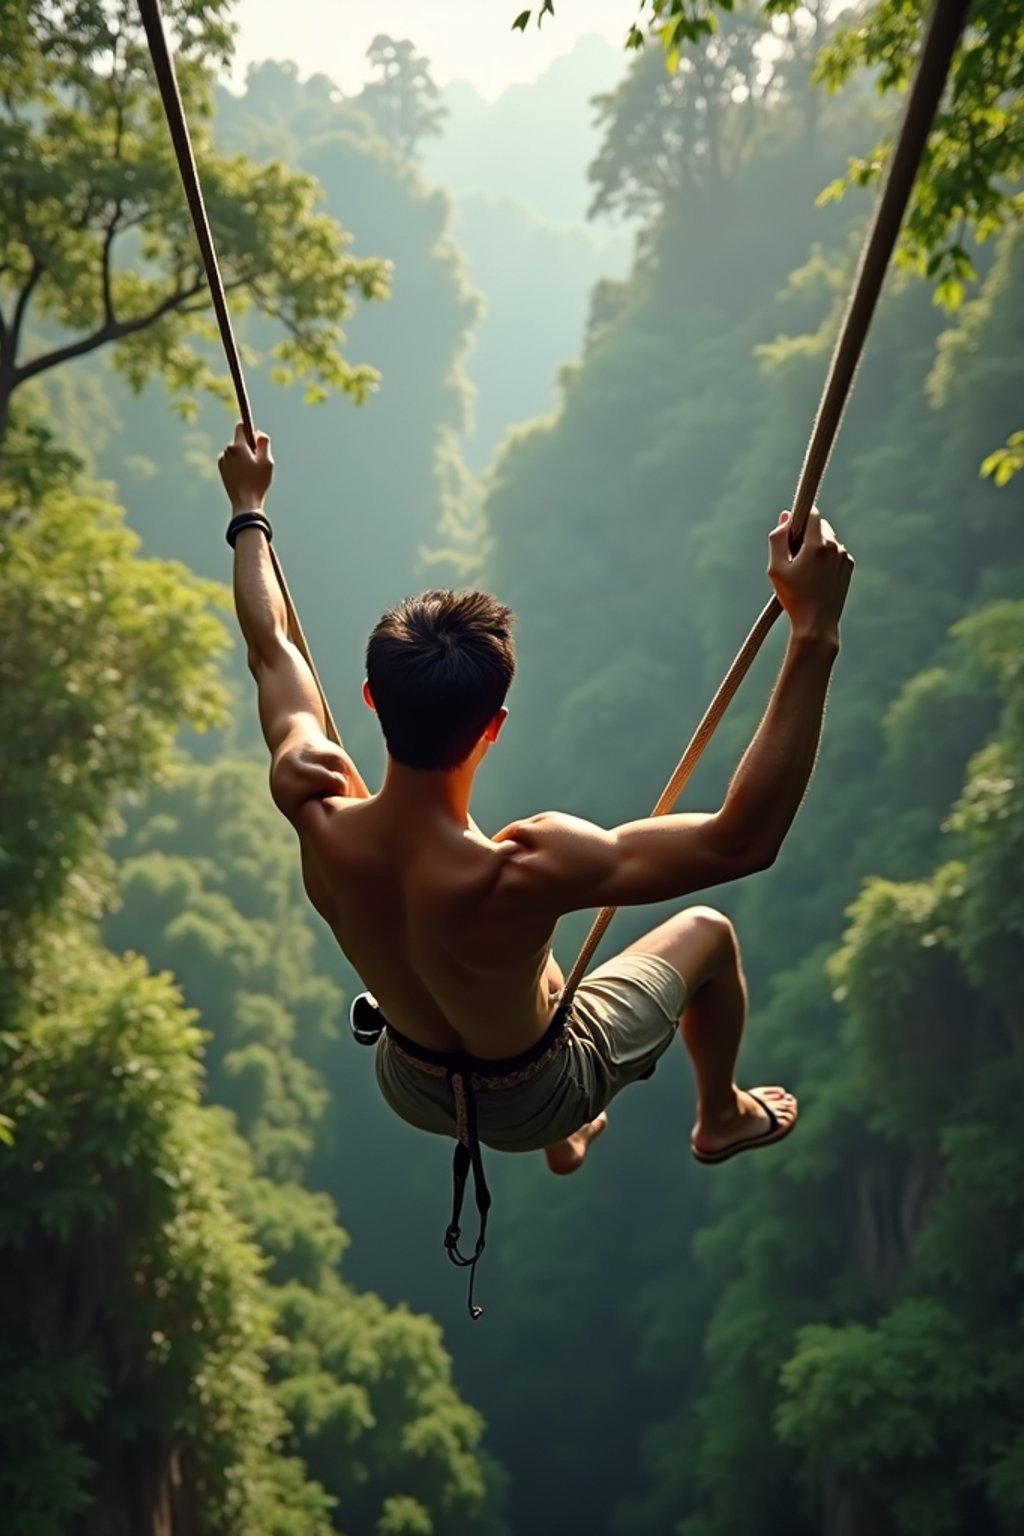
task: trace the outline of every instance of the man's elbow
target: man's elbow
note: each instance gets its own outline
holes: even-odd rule
[[[288,642],[287,630],[275,628],[266,639],[258,643],[251,640],[247,642],[247,665],[252,676],[259,684],[264,668],[272,667]]]
[[[779,845],[775,844],[760,846],[755,846],[748,850],[745,861],[747,866],[744,872],[745,876],[765,872],[775,864],[780,850]]]
[[[729,872],[725,879],[740,879],[766,871],[774,865],[780,851],[781,841],[764,835],[752,834],[748,829],[738,830],[720,822],[716,828],[718,849]]]

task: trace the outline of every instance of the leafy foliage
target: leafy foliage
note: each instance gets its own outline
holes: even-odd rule
[[[1019,953],[1019,900],[1011,868],[1024,811],[1018,780],[1024,749],[1021,727],[1021,659],[1024,654],[1024,608],[1007,604],[980,612],[958,628],[959,641],[998,676],[1004,707],[999,733],[974,761],[951,827],[964,855],[918,886],[867,886],[834,972],[842,984],[849,1047],[864,1079],[872,1124],[893,1147],[917,1146],[899,1191],[910,1230],[900,1296],[870,1322],[805,1328],[783,1373],[778,1432],[806,1450],[814,1465],[842,1469],[849,1497],[892,1502],[898,1531],[1013,1529],[1021,1509],[1011,1470],[1013,1453],[1003,1427],[1019,1418],[1019,1271],[1024,1238],[1019,1191],[1024,1147],[1013,1110],[1022,1089],[1018,1041],[1019,980],[1006,967],[1011,950]],[[1000,845],[1009,844],[1006,863],[991,864],[992,760],[1005,767],[996,797]],[[902,994],[902,1029],[892,1028]],[[915,1165],[926,1181],[913,1191]]]
[[[365,85],[358,98],[360,107],[367,112],[383,137],[404,156],[415,158],[422,139],[440,135],[447,112],[439,100],[440,93],[430,73],[429,61],[417,53],[413,44],[406,39],[398,41],[380,33],[371,43],[366,55],[377,78]]]
[[[277,1532],[288,1502],[269,1460],[285,1424],[268,1385],[261,1351],[269,1346],[271,1317],[260,1280],[260,1260],[209,1171],[214,1126],[198,1107],[198,1032],[166,980],[149,977],[139,962],[116,962],[74,929],[57,928],[36,949],[34,978],[4,1010],[0,1081],[14,1127],[0,1186],[3,1310],[8,1321],[3,1348],[3,1492],[8,1519],[28,1536],[132,1521],[134,1512],[163,1506],[204,1532]],[[303,1534],[326,1531],[324,1498],[312,1492],[317,1518],[302,1525]]]
[[[487,1508],[491,1487],[477,1453],[483,1427],[479,1415],[460,1401],[450,1381],[450,1367],[436,1323],[384,1305],[373,1296],[354,1297],[335,1282],[317,1295],[292,1282],[277,1295],[278,1326],[290,1343],[276,1356],[275,1369],[282,1379],[279,1394],[293,1424],[293,1437],[311,1470],[337,1498],[347,1529],[370,1532],[385,1530],[416,1536],[422,1531],[497,1536],[502,1524]]]
[[[645,53],[635,63],[615,92],[596,99],[598,120],[606,128],[602,148],[589,173],[595,188],[590,215],[612,212],[648,218],[686,196],[694,213],[697,195],[732,177],[749,157],[754,137],[765,126],[760,110],[778,98],[784,73],[763,58],[763,46],[771,27],[767,14],[743,8],[726,14],[720,25],[692,42],[669,72],[659,54]]]
[[[203,344],[211,338],[205,279],[186,209],[136,7],[130,0],[106,4],[5,0],[2,24],[5,90],[0,112],[0,445],[5,433],[11,397],[23,384],[65,362],[107,345],[133,389],[158,374],[184,402],[202,388],[226,389]],[[178,42],[182,95],[191,120],[212,224],[235,313],[254,307],[280,326],[272,348],[281,378],[306,377],[316,386],[363,395],[376,376],[344,361],[338,351],[354,294],[378,298],[385,290],[385,270],[379,262],[351,258],[341,228],[317,210],[316,184],[272,161],[259,167],[243,157],[218,155],[210,138],[210,68],[231,55],[225,0],[176,0],[165,9]],[[47,326],[47,339],[24,355],[33,322]]]
[[[644,47],[645,35],[642,29],[645,20],[660,39],[669,57],[671,68],[678,62],[679,51],[684,43],[705,37],[714,30],[716,19],[714,8],[702,0],[636,0],[637,21],[630,24],[625,39],[625,46],[632,51]],[[545,0],[536,11],[536,25],[540,28],[546,16],[555,16],[555,0]],[[513,23],[513,30],[525,31],[534,15],[532,8],[518,13]],[[733,0],[717,0],[718,9],[726,13],[733,9]],[[776,0],[775,9],[782,11],[789,8],[785,0],[780,3]]]
[[[0,866],[0,921],[8,939],[28,921],[50,913],[69,893],[95,911],[98,892],[90,877],[96,851],[112,829],[115,796],[132,791],[165,768],[172,735],[184,718],[200,730],[223,717],[224,694],[212,675],[211,662],[226,644],[223,627],[210,608],[220,604],[219,591],[169,562],[138,559],[139,538],[123,528],[121,511],[100,500],[53,488],[34,508],[12,491],[0,492],[0,802],[3,833]]]
[[[1019,4],[985,0],[971,8],[969,27],[952,65],[950,90],[936,120],[931,146],[925,157],[900,241],[900,259],[937,283],[936,300],[953,310],[962,302],[965,284],[977,275],[966,238],[983,241],[1022,216],[1024,201],[1019,185],[1024,163],[1020,127],[1024,104],[1024,15]],[[820,52],[815,77],[834,92],[859,71],[869,71],[880,95],[905,91],[918,54],[928,9],[914,0],[880,0],[865,7],[849,7],[854,20],[843,25]],[[636,0],[639,18],[662,43],[668,72],[700,73],[700,59],[728,52],[728,34],[751,24],[752,16],[729,0]],[[867,154],[851,158],[847,175],[830,183],[823,196],[840,197],[849,186],[867,186],[880,177],[889,142],[883,141]],[[757,11],[762,28],[802,11],[820,26],[820,11],[798,7],[797,0],[767,0]],[[660,175],[660,146],[634,135],[638,158],[646,153],[650,178]],[[626,48],[642,50],[646,35],[636,21],[627,29]],[[512,27],[524,32],[534,13],[527,9],[517,15]],[[538,26],[555,8],[549,0],[535,15]],[[612,117],[617,129],[629,128],[627,114]],[[762,74],[770,79],[771,69],[762,53]],[[655,86],[656,70],[646,70],[649,86]]]
[[[266,1299],[274,1314],[274,1341],[268,1353],[271,1378],[288,1423],[284,1446],[326,1491],[335,1508],[334,1523],[355,1536],[375,1536],[382,1523],[404,1520],[412,1533],[423,1527],[446,1536],[465,1531],[474,1536],[504,1536],[501,1481],[481,1447],[483,1420],[457,1395],[439,1330],[434,1320],[385,1306],[376,1296],[357,1293],[340,1278],[337,1267],[349,1243],[326,1196],[255,1174],[251,1151],[239,1135],[227,1133],[217,1147],[214,1162],[236,1212],[242,1216],[267,1260]]]
[[[953,310],[962,302],[965,283],[976,275],[967,237],[982,242],[1024,215],[1024,196],[1018,188],[1024,167],[1024,8],[999,0],[985,0],[971,7],[968,30],[953,62],[948,93],[936,119],[932,140],[901,237],[901,259],[937,283],[936,298]],[[817,76],[834,90],[858,70],[870,70],[880,93],[903,92],[908,82],[923,29],[925,8],[902,0],[880,0],[840,31],[821,56]],[[882,144],[869,155],[852,161],[846,181],[862,185],[877,179],[885,158]]]
[[[211,1035],[207,1061],[211,1095],[232,1109],[260,1168],[279,1180],[300,1175],[327,1100],[326,1086],[312,1065],[336,1031],[341,1009],[340,989],[315,969],[315,935],[295,863],[293,835],[268,801],[265,771],[254,762],[221,757],[212,767],[183,766],[172,787],[148,799],[145,816],[133,816],[130,837],[118,847],[120,908],[107,919],[105,933],[113,948],[144,952],[152,966],[175,973]]]

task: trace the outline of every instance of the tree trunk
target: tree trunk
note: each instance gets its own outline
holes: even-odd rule
[[[851,1232],[853,1262],[867,1280],[878,1298],[888,1298],[896,1293],[912,1260],[914,1244],[942,1183],[941,1166],[933,1152],[918,1149],[904,1161],[880,1156],[860,1169],[855,1188],[856,1206]]]
[[[10,422],[10,409],[14,382],[8,371],[0,365],[0,473],[2,473],[4,460],[4,449]]]
[[[872,1495],[867,1482],[845,1473],[841,1474],[833,1471],[825,1476],[823,1492],[822,1536],[896,1536],[896,1527],[891,1515]]]

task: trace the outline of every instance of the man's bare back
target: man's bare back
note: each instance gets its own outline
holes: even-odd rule
[[[510,839],[492,841],[469,819],[465,824],[429,806],[421,806],[391,779],[382,792],[364,799],[329,798],[309,803],[298,824],[306,892],[387,1019],[412,1040],[435,1051],[464,1050],[482,1059],[508,1058],[527,1050],[545,1033],[564,981],[551,952],[554,922],[540,922],[507,896],[509,866],[521,849]]]

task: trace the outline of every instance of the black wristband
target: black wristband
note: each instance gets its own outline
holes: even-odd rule
[[[230,547],[234,550],[236,540],[239,533],[251,527],[259,528],[264,534],[268,543],[272,542],[272,528],[270,522],[262,512],[256,511],[242,511],[231,518],[225,536]]]

